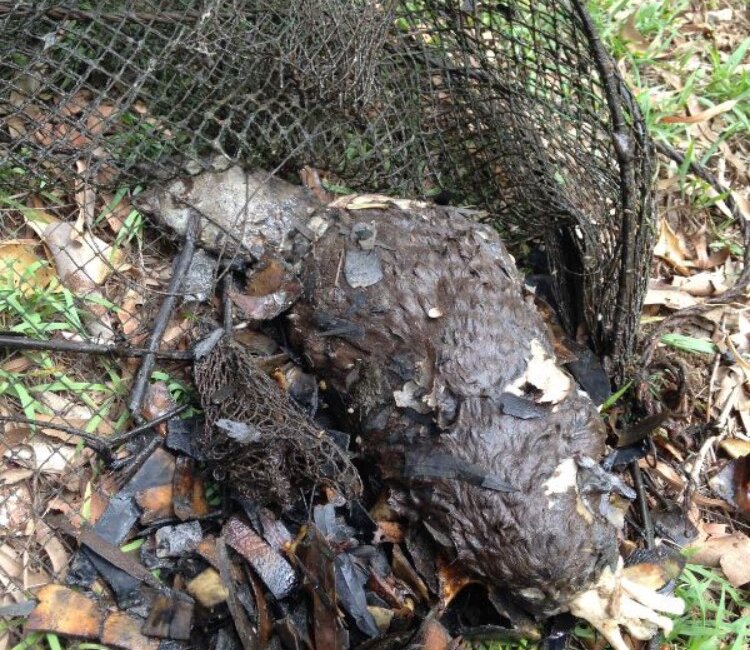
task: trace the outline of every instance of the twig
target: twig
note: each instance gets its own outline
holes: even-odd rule
[[[233,287],[233,280],[231,270],[226,273],[223,279],[222,289],[223,293],[222,297],[223,309],[223,323],[225,334],[229,337],[232,332],[233,314],[231,296],[231,291]]]
[[[10,334],[0,334],[0,347],[16,350],[35,350],[57,352],[65,352],[106,356],[137,357],[144,357],[152,352],[147,349],[122,346],[63,340],[41,340]],[[152,353],[158,358],[173,360],[192,360],[193,354],[191,350],[184,351],[157,351]]]
[[[195,249],[199,219],[196,214],[191,214],[188,223],[184,240],[183,248],[175,260],[172,277],[164,300],[157,315],[147,348],[148,352],[144,357],[135,379],[128,404],[128,408],[133,419],[140,424],[144,421],[141,410],[149,380],[156,361],[156,352],[160,345],[165,332],[186,273],[192,260]]]
[[[655,545],[653,526],[648,508],[643,480],[638,461],[635,460],[630,462],[630,469],[637,495],[641,521],[645,537],[646,545],[648,549],[653,549]]]
[[[89,447],[104,458],[107,463],[111,458],[111,450],[123,443],[159,424],[178,415],[187,409],[189,405],[181,405],[154,419],[146,422],[128,431],[113,437],[104,437],[89,433],[77,428],[51,422],[44,422],[23,417],[11,416],[0,416],[0,422],[9,422],[19,424],[24,424],[41,428],[53,429],[79,437],[85,441]]]
[[[184,412],[188,407],[187,403],[176,407],[153,419],[145,422],[126,432],[106,439],[106,442],[111,449],[120,445],[138,435],[149,430],[154,426],[170,419]]]
[[[117,479],[118,485],[122,486],[130,480],[162,442],[160,437],[154,434],[146,443],[144,447],[133,456],[129,457],[120,465],[119,469],[123,469],[117,475]]]
[[[80,437],[98,454],[105,456],[109,455],[109,449],[107,445],[107,439],[70,426],[36,420],[23,417],[11,416],[0,416],[0,422],[8,422],[18,424],[23,424],[56,430]]]
[[[706,424],[711,422],[711,411],[713,404],[713,397],[714,387],[716,380],[721,359],[721,355],[717,353],[714,356],[714,362],[713,362],[711,375],[709,380],[708,391],[705,420]]]

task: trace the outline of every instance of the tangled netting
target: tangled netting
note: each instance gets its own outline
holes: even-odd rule
[[[315,165],[336,185],[413,197],[432,196],[481,207],[510,240],[541,239],[549,255],[562,314],[570,331],[585,331],[596,349],[615,369],[632,350],[652,240],[652,150],[636,105],[601,45],[582,4],[576,0],[387,0],[381,3],[367,0],[133,0],[65,3],[46,1],[0,3],[0,187],[15,194],[43,189],[61,199],[59,188],[134,187],[191,167],[210,151],[289,176],[303,165]]]
[[[194,365],[195,380],[205,415],[205,426],[199,441],[201,451],[220,476],[239,493],[261,502],[289,503],[299,496],[299,490],[309,490],[315,486],[330,485],[347,498],[357,497],[361,491],[359,475],[348,456],[321,428],[316,426],[272,379],[258,367],[250,354],[225,336],[208,354]]]

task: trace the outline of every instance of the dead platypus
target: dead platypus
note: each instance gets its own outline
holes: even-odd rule
[[[298,224],[282,236],[262,219],[244,220],[243,237],[260,246],[264,255],[281,255],[297,269],[303,292],[286,316],[290,341],[330,390],[364,457],[373,458],[391,491],[390,504],[407,519],[426,522],[461,569],[483,583],[510,592],[516,601],[539,619],[566,610],[593,623],[618,650],[627,649],[618,629],[623,624],[637,638],[650,638],[658,627],[669,631],[672,622],[659,612],[681,614],[683,603],[630,580],[618,552],[617,535],[621,521],[609,493],[628,488],[598,466],[605,450],[605,431],[594,403],[557,364],[546,328],[525,291],[513,260],[495,230],[467,219],[460,210],[376,196],[344,197],[325,207],[308,197],[288,223]]]

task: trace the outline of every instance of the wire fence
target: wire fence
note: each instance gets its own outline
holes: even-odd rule
[[[237,260],[253,260],[252,251],[237,244],[250,216],[263,209],[261,188],[244,195],[211,247],[201,236],[187,243],[179,229],[148,209],[155,188],[210,168],[219,156],[297,183],[301,169],[305,183],[328,195],[361,191],[449,203],[495,225],[521,257],[536,247],[546,252],[560,314],[568,330],[586,337],[614,375],[620,372],[633,350],[654,233],[652,197],[653,151],[637,108],[579,1],[400,0],[381,2],[337,0],[44,2],[0,2],[0,448],[0,611],[14,612],[41,588],[85,572],[71,538],[49,523],[58,515],[78,524],[91,522],[112,546],[126,541],[101,522],[112,516],[114,499],[135,477],[105,472],[133,454],[148,458],[158,443],[144,443],[145,424],[168,436],[166,420],[201,406],[191,375],[192,346],[207,324],[222,324],[215,288]],[[23,615],[0,624],[0,648],[21,642]],[[164,472],[172,477],[183,453],[176,442]],[[266,341],[247,335],[256,353],[279,355]],[[141,509],[157,484],[138,484]],[[189,507],[186,521],[206,514],[203,503]],[[163,520],[175,520],[175,512],[167,507]]]

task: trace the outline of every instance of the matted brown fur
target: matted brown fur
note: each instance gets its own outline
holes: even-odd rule
[[[572,384],[568,395],[538,418],[525,419],[503,414],[498,404],[510,383],[523,374],[531,357],[533,339],[552,357],[554,353],[542,320],[524,293],[513,260],[492,228],[470,222],[455,210],[429,206],[413,212],[393,207],[387,210],[330,211],[331,226],[301,263],[305,294],[289,316],[291,340],[343,401],[342,413],[360,436],[364,454],[374,458],[392,489],[391,502],[409,518],[422,519],[450,538],[456,559],[486,582],[506,588],[538,615],[556,612],[572,594],[593,583],[603,567],[617,558],[616,530],[599,512],[601,494],[588,495],[584,506],[576,488],[550,498],[544,484],[564,461],[588,456],[598,462],[604,451],[604,430],[593,402]],[[516,492],[504,493],[453,480],[409,480],[399,475],[404,452],[419,448],[465,460],[515,488]],[[380,259],[383,278],[371,286],[353,289],[346,281],[345,255],[360,248],[353,233],[363,225],[377,233],[374,252]],[[411,380],[417,386],[413,401],[416,409],[397,407],[395,398]]]

